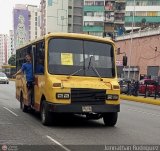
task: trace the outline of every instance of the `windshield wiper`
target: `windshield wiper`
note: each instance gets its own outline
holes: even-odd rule
[[[88,67],[88,71],[91,65],[93,55],[92,57],[91,55],[89,60]]]
[[[102,82],[103,80],[98,71],[94,66],[92,63],[92,60],[93,56],[94,55],[90,56],[90,59],[88,65],[88,70],[89,70],[91,66],[92,69],[100,79]]]
[[[67,77],[68,80],[69,78],[82,70],[85,70],[82,68],[78,70],[68,76]]]

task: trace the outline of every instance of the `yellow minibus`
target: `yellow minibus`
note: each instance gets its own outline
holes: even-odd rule
[[[37,40],[31,42],[16,50],[16,64],[17,72],[25,61],[25,56],[28,52],[32,54],[32,64],[34,80],[34,87],[32,93],[33,104],[32,109],[41,113],[41,120],[43,125],[49,125],[53,122],[56,122],[54,117],[58,115],[67,113],[84,115],[90,119],[98,119],[103,118],[104,124],[107,126],[113,126],[117,123],[118,113],[120,110],[120,89],[117,78],[117,74],[115,60],[116,56],[115,51],[115,45],[113,41],[108,39],[84,34],[64,33],[50,33]],[[16,97],[20,102],[21,109],[25,112],[28,110],[29,99],[26,84],[25,74],[16,75]],[[37,72],[37,68],[40,63],[44,68],[44,72]]]

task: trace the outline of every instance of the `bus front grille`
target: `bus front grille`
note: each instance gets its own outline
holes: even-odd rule
[[[91,89],[77,88],[79,89],[75,88],[77,89],[71,89],[71,100],[72,104],[90,105],[96,105],[105,104],[106,96],[106,90],[96,89]]]

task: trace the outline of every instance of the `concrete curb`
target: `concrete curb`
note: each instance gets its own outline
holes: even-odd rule
[[[160,107],[160,100],[157,100],[149,98],[137,97],[133,96],[121,95],[120,94],[120,98],[128,101],[132,101],[144,103],[156,105],[159,105]]]

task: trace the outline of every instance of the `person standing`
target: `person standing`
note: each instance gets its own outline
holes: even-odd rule
[[[25,57],[26,61],[26,63],[22,64],[22,66],[20,70],[15,74],[13,76],[15,77],[19,74],[23,73],[25,74],[26,82],[27,80],[26,84],[28,91],[29,106],[31,106],[32,103],[33,105],[32,96],[31,98],[32,93],[31,95],[33,89],[33,85],[34,79],[33,75],[32,60],[31,54],[27,54]]]
[[[135,96],[138,96],[139,86],[139,82],[138,79],[135,83],[135,94],[134,92]]]

